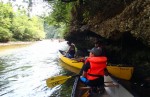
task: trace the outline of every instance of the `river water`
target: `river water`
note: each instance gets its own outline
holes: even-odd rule
[[[74,79],[70,79],[65,83],[61,85],[59,85],[53,88],[48,88],[46,85],[46,79],[54,76],[63,75],[73,75],[74,73],[73,72],[75,71],[71,71],[65,68],[64,63],[61,62],[58,57],[58,50],[60,49],[64,50],[67,48],[66,43],[67,42],[60,42],[60,43],[56,40],[50,41],[52,40],[43,40],[45,41],[41,41],[30,44],[25,46],[21,46],[21,45],[16,48],[8,49],[7,51],[7,47],[5,50],[0,51],[0,97],[70,97],[71,92]]]

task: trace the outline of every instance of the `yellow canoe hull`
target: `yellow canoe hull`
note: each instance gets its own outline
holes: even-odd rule
[[[117,78],[128,80],[130,80],[133,74],[133,72],[134,68],[132,67],[126,67],[112,66],[107,66],[107,69],[110,74]],[[60,53],[59,56],[59,57],[62,61],[68,65],[69,65],[76,68],[81,69],[84,63],[83,62],[79,62],[77,61],[66,57]]]
[[[111,66],[107,66],[107,68],[108,72],[114,76],[114,77],[127,80],[130,80],[133,74],[134,68],[135,67],[125,67]]]
[[[62,61],[68,65],[69,65],[76,68],[81,69],[84,63],[83,62],[79,62],[77,61],[66,57],[60,53],[59,56],[59,57]]]

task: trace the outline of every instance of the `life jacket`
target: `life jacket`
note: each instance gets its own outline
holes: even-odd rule
[[[90,69],[88,69],[86,77],[88,80],[93,80],[98,78],[102,76],[103,78],[104,74],[104,70],[106,67],[107,57],[91,57],[87,58],[86,62],[90,62]]]

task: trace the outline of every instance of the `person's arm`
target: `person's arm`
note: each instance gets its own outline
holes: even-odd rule
[[[87,73],[88,72],[83,71],[82,76],[85,77],[86,77]]]
[[[71,48],[71,46],[69,46],[69,50],[68,48],[67,52],[68,54]]]
[[[88,62],[85,64],[84,65],[82,75],[82,76],[86,77],[88,69],[90,68],[90,63]]]

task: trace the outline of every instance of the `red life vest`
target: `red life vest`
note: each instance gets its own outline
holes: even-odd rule
[[[90,62],[90,69],[88,69],[86,77],[88,80],[92,80],[96,79],[101,76],[104,76],[104,70],[106,67],[107,57],[90,57],[88,58],[87,58],[86,62]]]

